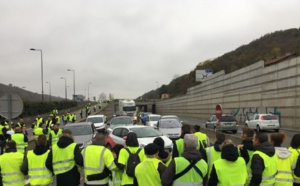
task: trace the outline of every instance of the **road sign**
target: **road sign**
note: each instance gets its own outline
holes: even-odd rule
[[[216,111],[215,112],[217,119],[220,119],[222,115],[222,107],[219,103],[217,106],[216,104]]]
[[[10,119],[18,117],[22,112],[23,110],[23,102],[21,98],[18,95],[14,94],[10,94],[10,93],[5,95],[0,98],[0,115],[4,117],[5,118]]]

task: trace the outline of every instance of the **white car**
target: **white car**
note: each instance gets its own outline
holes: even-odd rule
[[[168,136],[171,140],[175,140],[179,138],[180,138],[181,134],[181,126],[182,126],[178,119],[160,119],[157,125],[157,129],[162,133]]]
[[[128,133],[129,132],[135,132],[137,136],[140,147],[143,147],[150,143],[153,143],[154,139],[158,137],[160,137],[164,140],[165,144],[165,149],[169,151],[170,152],[172,152],[173,144],[171,140],[166,136],[163,135],[153,128],[148,126],[134,125],[136,126],[124,126],[116,127],[111,131],[110,136],[113,141],[118,144],[125,144],[125,141],[124,136],[125,138]]]
[[[277,116],[272,114],[255,114],[249,118],[246,122],[246,127],[248,127],[257,130],[257,132],[260,132],[262,130],[275,130],[275,132],[278,132],[280,128],[280,125]]]
[[[158,120],[160,119],[161,115],[153,114],[151,114],[147,116],[146,123],[147,126],[156,127],[157,125]]]
[[[179,117],[175,115],[163,115],[163,117],[162,115],[160,119],[177,119],[182,125],[183,121],[181,121]]]
[[[106,117],[103,115],[90,115],[92,116],[88,116],[86,120],[86,122],[90,122],[93,123],[96,129],[100,129],[105,127],[105,125]]]

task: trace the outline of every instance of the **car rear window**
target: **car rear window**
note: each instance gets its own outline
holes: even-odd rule
[[[266,116],[262,116],[264,120],[277,120],[276,116],[274,115],[264,115]]]
[[[227,122],[232,121],[236,121],[235,117],[233,116],[223,116],[220,118],[220,122]]]

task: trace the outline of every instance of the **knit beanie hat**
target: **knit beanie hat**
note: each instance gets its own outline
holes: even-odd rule
[[[159,150],[158,151],[158,146],[153,143],[151,143],[147,145],[144,147],[144,150],[146,155],[152,155],[156,154]]]

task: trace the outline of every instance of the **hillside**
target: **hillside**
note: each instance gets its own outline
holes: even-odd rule
[[[196,66],[194,70],[189,73],[177,78],[172,80],[168,85],[163,85],[159,88],[155,90],[148,92],[141,96],[144,99],[156,99],[160,95],[164,93],[170,94],[170,97],[174,97],[182,95],[186,93],[187,89],[196,85],[200,83],[195,82],[195,70],[212,69],[215,73],[225,69],[225,73],[229,73],[262,60],[267,61],[284,55],[288,53],[300,53],[300,28],[297,29],[290,29],[282,31],[278,31],[271,33],[265,35],[253,41],[246,45],[242,45],[233,51],[226,53],[214,59],[201,62]]]

